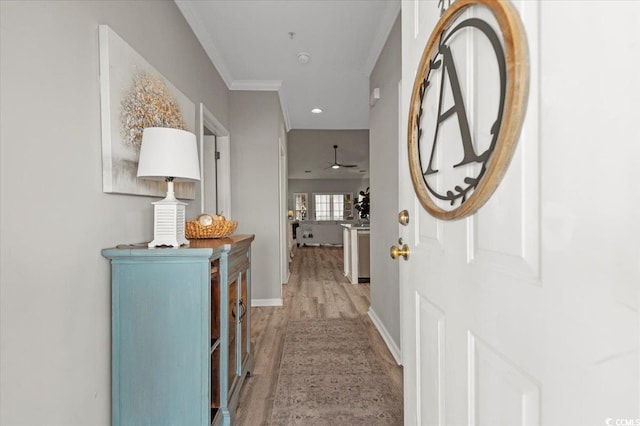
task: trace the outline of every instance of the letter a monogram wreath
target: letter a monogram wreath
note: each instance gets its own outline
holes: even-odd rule
[[[409,113],[408,141],[409,163],[413,185],[420,202],[429,213],[438,218],[446,220],[461,219],[474,213],[491,197],[505,173],[515,150],[524,118],[529,87],[528,50],[523,27],[518,14],[508,0],[458,0],[451,5],[439,20],[428,41],[421,59],[413,88]],[[468,57],[469,42],[464,35],[472,35],[476,47],[483,43],[484,49],[475,51],[474,70],[474,88],[493,87],[492,99],[484,103],[482,88],[473,99],[475,110],[482,110],[484,121],[469,115],[469,93],[465,100],[463,83],[468,80],[461,79],[455,59]],[[457,155],[457,161],[439,164],[438,159],[446,150],[449,158]],[[483,78],[493,79],[493,84],[484,84]],[[482,19],[489,11],[492,19]]]

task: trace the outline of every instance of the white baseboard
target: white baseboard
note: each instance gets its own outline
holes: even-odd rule
[[[398,365],[402,365],[401,360],[401,354],[400,350],[392,338],[382,322],[370,306],[368,311],[368,315],[383,339],[392,355]]]
[[[283,306],[283,302],[281,298],[275,298],[273,299],[252,299],[251,304],[252,307],[258,307],[279,306]]]

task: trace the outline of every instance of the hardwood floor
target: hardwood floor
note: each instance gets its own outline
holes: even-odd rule
[[[283,307],[255,307],[251,309],[252,320],[252,338],[254,353],[254,368],[244,384],[240,397],[235,424],[247,426],[269,425],[273,401],[275,395],[286,328],[288,320],[322,318],[359,318],[366,326],[371,344],[392,386],[402,393],[402,368],[397,365],[382,339],[367,315],[369,307],[369,284],[350,284],[343,274],[342,247],[300,247],[296,251],[291,267],[291,274],[289,283],[283,286]]]

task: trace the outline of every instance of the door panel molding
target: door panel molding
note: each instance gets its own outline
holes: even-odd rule
[[[468,422],[470,426],[483,425],[511,425],[520,424],[524,426],[538,425],[540,417],[540,387],[537,381],[521,368],[509,360],[506,356],[477,337],[469,330],[468,335],[468,356],[469,360],[468,373]]]
[[[430,215],[423,209],[417,196],[413,196],[413,217],[409,218],[415,222],[414,233],[415,231],[415,246],[424,245],[441,253],[444,249],[443,228],[443,222]]]
[[[534,285],[542,286],[540,260],[541,256],[540,177],[541,166],[540,161],[540,94],[538,78],[531,78],[527,112],[520,136],[520,140],[509,169],[502,183],[493,196],[477,214],[467,219],[467,262],[511,275],[516,275],[519,279]],[[513,2],[520,14],[527,33],[529,48],[530,76],[539,76],[539,44],[538,39],[540,30],[539,3],[523,0]],[[492,236],[499,237],[491,241]],[[513,208],[507,208],[510,203]]]
[[[445,313],[427,298],[416,291],[416,336],[417,342],[416,346],[417,374],[417,389],[416,396],[418,403],[417,424],[444,425],[444,401],[445,381],[444,374],[445,346]]]

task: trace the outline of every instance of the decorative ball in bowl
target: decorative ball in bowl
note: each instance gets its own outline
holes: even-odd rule
[[[223,215],[214,215],[205,213],[200,215],[194,220],[186,222],[185,234],[188,239],[224,238],[233,234],[237,226],[237,221],[233,221],[227,220]]]

